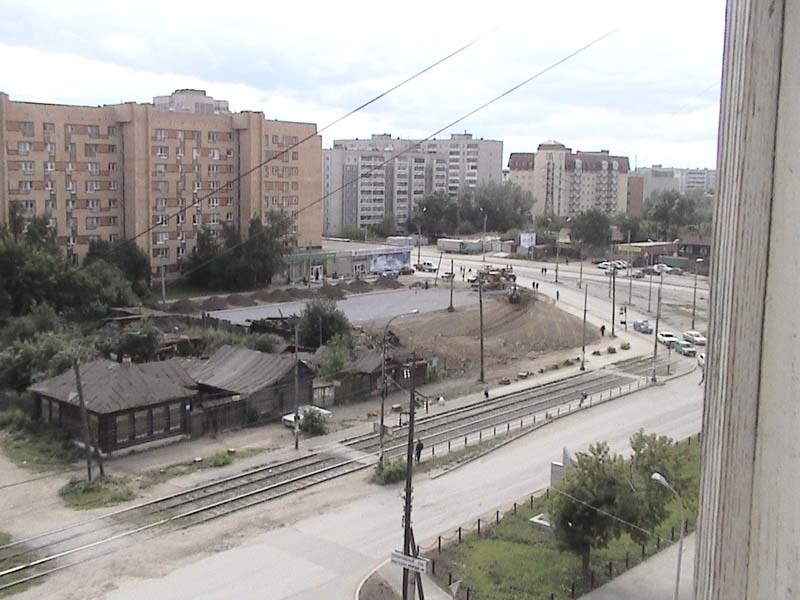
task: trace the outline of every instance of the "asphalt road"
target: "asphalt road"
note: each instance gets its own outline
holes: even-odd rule
[[[126,582],[107,596],[111,599],[169,598],[179,600],[237,599],[350,600],[360,580],[402,544],[400,489],[392,488],[373,493],[362,499],[255,537],[242,546],[192,562],[161,578]],[[560,420],[462,468],[436,479],[417,478],[414,493],[414,525],[417,541],[423,545],[497,507],[503,507],[533,491],[547,486],[551,461],[559,458],[564,445],[573,452],[586,449],[590,443],[605,439],[615,451],[627,451],[629,435],[640,429],[681,438],[699,432],[702,414],[702,389],[691,375]]]
[[[418,288],[381,291],[349,296],[337,302],[338,307],[343,310],[352,323],[361,323],[386,320],[402,312],[417,308],[421,314],[447,309],[449,305],[449,284],[440,280],[437,287],[432,286],[427,290]],[[303,311],[306,301],[293,302],[216,311],[209,313],[214,317],[228,320],[234,323],[245,325],[250,320],[299,314]],[[477,303],[474,296],[467,288],[454,289],[453,304],[458,307]],[[406,283],[413,283],[414,279],[410,277],[404,279]]]

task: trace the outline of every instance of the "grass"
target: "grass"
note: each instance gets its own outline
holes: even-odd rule
[[[248,449],[232,454],[222,451],[211,455],[198,462],[187,462],[171,465],[161,469],[153,470],[144,472],[138,480],[138,487],[142,490],[167,481],[175,477],[190,474],[203,469],[218,468],[232,464],[234,461],[249,457],[261,451],[259,448]]]
[[[462,543],[455,541],[448,546],[443,546],[441,554],[435,549],[425,554],[436,561],[436,577],[442,586],[448,583],[448,573],[452,573],[453,581],[461,579],[464,587],[470,587],[471,597],[480,600],[513,600],[524,598],[568,598],[574,582],[576,597],[589,591],[589,587],[582,582],[580,557],[558,549],[552,534],[533,526],[529,521],[532,516],[547,511],[550,503],[547,497],[541,496],[533,499],[533,507],[527,501],[514,511],[504,514],[497,525],[493,519],[483,520],[480,538],[476,533],[464,534]],[[624,571],[627,553],[631,568],[642,560],[642,547],[624,533],[619,539],[612,540],[606,548],[593,550],[590,567],[595,574],[595,587],[609,581],[608,566],[611,560],[614,577]],[[681,475],[690,478],[693,486],[684,496],[690,516],[696,512],[700,467],[699,444],[695,438],[690,445],[684,442],[675,448],[681,458]],[[669,543],[674,527],[677,532],[679,517],[677,503],[673,501],[669,506],[669,515],[656,529],[656,534],[662,537],[661,549]],[[649,557],[658,551],[655,538],[645,546],[645,557]]]
[[[0,570],[10,569],[30,561],[37,557],[33,554],[28,554],[11,558],[10,556],[19,552],[24,548],[18,547],[13,547],[5,550],[0,549]],[[19,593],[28,588],[36,584],[36,582],[29,582],[6,590],[0,591],[0,598]],[[3,546],[13,541],[9,534],[0,531],[0,546]],[[8,584],[15,580],[29,575],[29,573],[23,572],[15,576],[10,576],[8,580],[4,580],[3,585]]]
[[[130,486],[127,478],[120,478],[107,475],[94,478],[91,482],[86,480],[72,479],[59,490],[59,494],[68,507],[83,510],[109,506],[130,500],[135,497],[135,492]]]
[[[44,422],[32,419],[18,408],[0,413],[0,429],[5,432],[0,438],[0,445],[8,458],[18,466],[38,471],[64,470],[70,468],[73,463],[82,456],[82,452],[72,443],[68,435]]]

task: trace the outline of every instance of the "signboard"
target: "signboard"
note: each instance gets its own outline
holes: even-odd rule
[[[524,248],[528,248],[532,247],[536,245],[536,233],[520,233],[520,246]]]
[[[396,550],[391,553],[391,562],[398,565],[403,568],[420,573],[427,573],[430,560],[428,559],[406,555],[399,551]]]

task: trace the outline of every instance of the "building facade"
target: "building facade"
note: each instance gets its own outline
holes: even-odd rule
[[[540,144],[536,153],[513,153],[509,161],[510,179],[534,195],[533,215],[544,215],[571,216],[590,209],[596,209],[610,215],[616,212],[624,212],[628,206],[627,185],[629,162],[627,157],[610,155],[608,150],[593,152],[573,151],[560,142],[552,140]]]
[[[712,169],[697,169],[664,167],[660,165],[653,165],[649,167],[636,168],[634,175],[643,178],[643,201],[648,200],[654,193],[664,191],[673,191],[683,194],[697,191],[708,194],[715,192],[716,182],[716,171]]]
[[[178,277],[184,260],[192,253],[199,228],[206,226],[216,233],[226,222],[240,229],[246,237],[249,220],[254,217],[268,218],[270,210],[286,211],[295,216],[296,248],[318,248],[321,244],[321,139],[314,124],[268,120],[259,112],[228,113],[225,101],[199,102],[205,93],[184,90],[157,104],[128,103],[95,107],[58,105],[11,101],[7,94],[0,93],[0,221],[7,221],[12,205],[25,216],[47,216],[67,256],[76,263],[83,259],[92,240],[133,240],[149,257],[154,274],[163,266],[168,277]],[[297,148],[288,148],[306,138]],[[258,168],[267,158],[272,161]]]
[[[452,134],[450,140],[436,140],[422,141],[394,138],[388,134],[373,135],[369,140],[335,140],[332,148],[324,151],[323,175],[325,204],[323,215],[323,228],[325,235],[335,236],[350,228],[364,228],[380,224],[387,215],[392,215],[399,229],[406,224],[416,205],[425,195],[440,192],[455,196],[463,189],[473,189],[481,183],[489,181],[502,182],[502,141],[474,139],[472,134]]]

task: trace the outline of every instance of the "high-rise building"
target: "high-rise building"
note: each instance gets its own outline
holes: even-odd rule
[[[580,151],[574,152],[562,143],[552,140],[540,144],[536,153],[513,153],[509,162],[510,180],[533,194],[534,202],[532,213],[536,215],[570,216],[591,209],[599,210],[610,215],[616,212],[624,212],[627,207],[627,182],[629,162],[627,157],[610,155],[608,150],[589,152]]]
[[[694,191],[700,191],[704,193],[711,193],[715,192],[716,174],[715,169],[696,169],[663,167],[659,163],[650,167],[637,168],[634,174],[643,178],[643,197],[644,201],[648,200],[652,194],[662,191],[673,191],[684,194]]]
[[[331,149],[324,150],[323,172],[325,204],[323,218],[323,228],[325,235],[335,236],[352,227],[363,228],[380,224],[387,215],[392,215],[398,227],[405,225],[418,202],[426,195],[436,192],[456,195],[463,189],[472,189],[487,181],[502,182],[502,141],[475,139],[467,133],[451,135],[450,140],[431,140],[422,142],[414,140],[395,138],[388,134],[373,135],[367,140],[335,140]]]
[[[634,175],[628,175],[627,192],[627,201],[626,212],[632,215],[641,217],[643,214],[643,201],[644,179],[642,176]]]
[[[679,181],[679,191],[682,195],[695,190],[705,193],[712,193],[715,191],[716,177],[716,171],[713,169],[675,169],[676,176]]]
[[[193,250],[199,227],[206,226],[216,233],[225,222],[239,228],[246,237],[249,220],[254,217],[267,218],[270,210],[287,211],[296,217],[295,230],[297,248],[315,248],[321,246],[321,137],[316,134],[316,124],[268,120],[259,112],[228,113],[227,102],[206,98],[203,91],[181,90],[156,105],[130,103],[92,107],[10,101],[8,95],[0,92],[0,220],[6,220],[12,205],[26,216],[46,215],[68,257],[76,263],[83,258],[91,241],[133,239],[149,257],[154,273],[163,265],[168,276],[178,276],[183,261]],[[286,148],[309,136],[307,141],[290,151]],[[256,168],[263,160],[276,158],[261,168]]]

